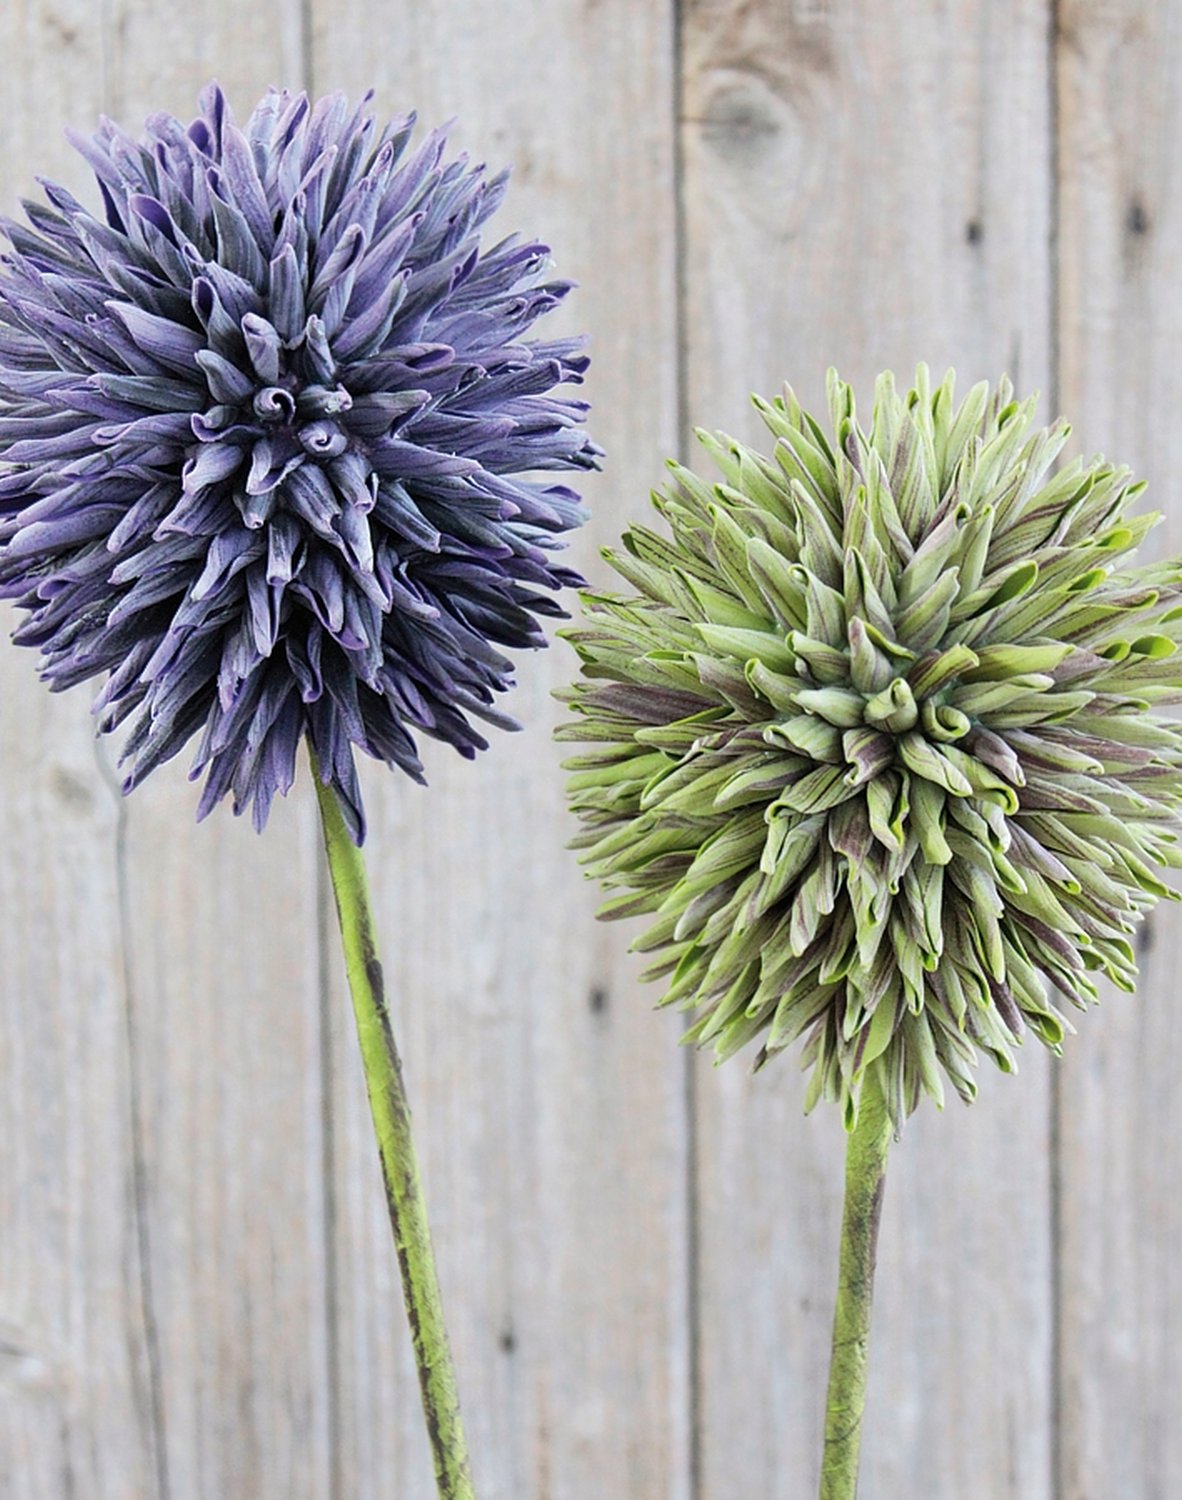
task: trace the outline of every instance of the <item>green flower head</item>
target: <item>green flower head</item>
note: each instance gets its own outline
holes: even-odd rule
[[[686,1040],[713,1045],[720,1060],[759,1038],[756,1067],[803,1036],[809,1108],[822,1096],[839,1101],[851,1125],[866,1070],[877,1069],[897,1129],[924,1092],[942,1103],[944,1074],[967,1101],[979,1050],[1012,1072],[1014,1047],[1029,1030],[1056,1053],[1070,1025],[1060,1006],[1094,1003],[1101,974],[1130,990],[1136,973],[1130,935],[1157,898],[1171,894],[1154,867],[1182,865],[1175,829],[1182,792],[1182,727],[1158,711],[1181,698],[1182,564],[1132,565],[1128,557],[1158,517],[1125,514],[1144,485],[1100,457],[1051,470],[1070,428],[1032,426],[1034,401],[1015,402],[1008,380],[975,386],[958,407],[951,372],[934,392],[923,366],[905,397],[882,375],[868,431],[858,425],[850,386],[829,375],[830,437],[792,395],[755,404],[776,442],[770,458],[724,436],[697,434],[723,475],[715,484],[672,462],[670,486],[653,498],[671,536],[634,526],[609,561],[634,592],[585,594],[586,620],[565,633],[582,658],[583,679],[562,695],[578,716],[558,736],[589,747],[567,763],[583,862],[611,893],[600,915],[649,919],[636,945],[656,958],[645,976],[666,981],[665,1002],[698,1011]]]

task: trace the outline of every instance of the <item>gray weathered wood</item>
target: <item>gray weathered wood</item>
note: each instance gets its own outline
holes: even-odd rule
[[[128,988],[135,1028],[143,1162],[138,1213],[151,1271],[146,1284],[158,1352],[158,1417],[170,1496],[213,1500],[233,1493],[318,1498],[327,1493],[331,1446],[323,1157],[317,884],[319,859],[313,810],[305,793],[277,806],[264,840],[222,809],[202,827],[193,825],[194,794],[183,757],[152,778],[127,804],[123,871],[127,886]],[[199,88],[217,75],[240,119],[272,82],[300,86],[303,43],[300,7],[294,0],[265,8],[223,4],[202,12],[118,0],[108,28],[109,108],[132,129],[155,109],[191,117]]]
[[[0,7],[0,211],[47,172],[86,192],[86,175],[60,134],[106,110],[131,128],[160,107],[185,115],[216,73],[241,114],[269,82],[378,91],[376,108],[460,120],[455,143],[517,174],[501,224],[551,239],[559,272],[583,282],[560,323],[594,333],[594,432],[612,456],[574,555],[590,572],[678,446],[679,390],[690,420],[755,436],[743,396],[788,378],[816,405],[829,362],[865,391],[878,368],[954,362],[965,381],[1008,369],[1024,389],[1053,382],[1084,443],[1135,465],[1170,518],[1151,546],[1182,551],[1177,496],[1182,201],[1175,186],[1182,0],[951,0],[940,8],[843,0],[681,1],[582,0],[281,0],[160,7],[154,0],[22,0]],[[306,783],[275,810],[263,841],[223,810],[198,829],[182,759],[121,803],[106,746],[95,753],[84,688],[55,700],[37,683],[32,652],[0,651],[0,1273],[0,1500],[426,1499],[431,1487],[384,1204]],[[482,1500],[713,1500],[807,1495],[814,1484],[836,1258],[842,1137],[831,1111],[800,1119],[801,1083],[787,1060],[752,1081],[740,1062],[687,1069],[672,1017],[653,1017],[620,928],[601,928],[569,854],[549,690],[575,670],[565,646],[521,663],[515,709],[528,727],[470,766],[432,746],[428,793],[381,771],[366,777],[381,933],[417,1120]],[[915,1117],[889,1171],[863,1481],[866,1499],[1172,1500],[1182,1484],[1177,1071],[1170,977],[1182,953],[1182,921],[1167,907],[1148,928],[1139,998],[1111,996],[1071,1045],[1053,1106],[1048,1062],[1030,1048],[1018,1081],[985,1076],[980,1104]]]
[[[6,1500],[57,1500],[72,1493],[105,1496],[150,1493],[154,1477],[147,1354],[134,1220],[127,1039],[121,978],[115,804],[95,760],[84,694],[51,699],[36,678],[34,656],[6,648],[0,654],[0,823],[4,830],[4,856],[0,863],[0,1263],[0,1495]],[[102,104],[101,46],[89,9],[32,3],[0,10],[0,194],[6,207],[36,191],[33,170],[61,175],[71,154],[61,127],[90,120]],[[5,607],[0,624],[6,636],[16,617]]]
[[[832,362],[869,397],[874,373],[889,366],[905,379],[921,357],[939,371],[951,362],[966,382],[1009,370],[1026,388],[1048,381],[1050,148],[1045,7],[967,0],[941,7],[895,7],[834,0],[778,6],[700,0],[687,6],[684,29],[689,417],[696,423],[757,435],[742,395],[791,379],[805,403],[822,403],[824,369]],[[862,1487],[869,1500],[916,1495],[1043,1499],[1051,1495],[1049,1091],[1045,1058],[1029,1048],[1018,1080],[983,1079],[983,1097],[972,1110],[920,1108],[888,1168]],[[839,1219],[841,1125],[830,1110],[801,1120],[802,1083],[787,1060],[750,1079],[739,1063],[697,1073],[699,1379],[701,1500],[747,1495],[807,1495],[815,1489]]]
[[[1135,999],[1110,990],[1070,1058],[1060,1088],[1060,1371],[1062,1398],[1059,1494],[1066,1500],[1125,1495],[1163,1500],[1182,1491],[1182,1344],[1178,1336],[1178,1309],[1182,1302],[1182,1194],[1182,1109],[1177,992],[1182,930],[1178,908],[1165,905],[1153,915],[1139,943],[1142,980]],[[1146,543],[1146,556],[1182,552],[1182,510],[1176,477],[1182,458],[1182,435],[1171,414],[1182,398],[1182,373],[1175,353],[1182,328],[1182,200],[1176,166],[1182,111],[1176,80],[1182,61],[1179,6],[1068,1],[1061,6],[1058,45],[1059,148],[1060,360],[1062,400],[1085,447],[1129,464],[1151,485],[1146,501],[1168,517]]]
[[[527,728],[469,765],[441,746],[430,747],[428,792],[381,773],[367,779],[372,864],[387,965],[426,1168],[429,1198],[480,1494],[487,1500],[581,1500],[588,1495],[673,1500],[688,1496],[686,1145],[682,1062],[669,1025],[654,1020],[622,954],[627,934],[594,928],[594,898],[562,844],[574,830],[564,811],[549,689],[573,675],[573,654],[562,646],[521,663],[513,708]],[[514,163],[515,179],[493,234],[523,228],[553,245],[558,272],[583,283],[554,326],[593,332],[594,432],[611,454],[609,476],[586,485],[595,519],[574,555],[594,572],[594,550],[640,510],[676,435],[671,19],[667,5],[477,3],[379,4],[372,0],[317,0],[313,59],[314,87],[376,85],[383,110],[417,108],[424,124],[459,116],[455,142],[490,164]],[[347,1002],[334,983],[333,1087],[337,1360],[340,1374],[338,1496],[427,1494],[429,1484],[384,1209]]]
[[[194,828],[194,793],[178,761],[122,805],[105,746],[96,762],[84,689],[48,706],[34,679],[33,654],[5,654],[5,769],[11,848],[31,851],[7,875],[28,885],[6,905],[27,927],[18,945],[5,947],[4,1005],[11,1014],[16,1089],[2,1091],[17,1113],[5,1131],[5,1163],[26,1161],[28,1172],[2,1200],[6,1247],[12,1208],[18,1244],[40,1250],[14,1288],[12,1381],[40,1394],[44,1439],[15,1448],[12,1494],[219,1497],[234,1493],[322,1496],[327,1488],[329,1441],[315,826],[307,803],[278,808],[265,843],[225,816]],[[134,129],[152,109],[192,114],[197,91],[216,70],[243,111],[272,80],[300,81],[299,7],[222,7],[207,15],[121,2],[111,6],[38,6],[6,55],[14,124],[4,197],[48,167],[81,191],[88,173],[57,144],[65,123],[89,129],[101,107]],[[55,1476],[26,1489],[27,1475],[56,1462]],[[34,1107],[38,1086],[48,1102],[42,1120]]]

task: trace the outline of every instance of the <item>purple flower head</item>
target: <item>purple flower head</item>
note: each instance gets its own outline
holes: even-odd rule
[[[94,708],[103,732],[127,723],[125,791],[199,734],[193,777],[205,774],[199,818],[229,791],[261,830],[274,795],[291,787],[299,741],[305,733],[359,843],[365,831],[353,746],[423,780],[412,729],[443,739],[469,758],[486,744],[467,716],[515,727],[492,703],[513,681],[502,648],[545,645],[537,616],[563,613],[545,590],[582,582],[550,556],[584,514],[573,489],[538,478],[540,471],[594,468],[599,452],[581,427],[586,405],[554,392],[584,373],[580,339],[527,340],[532,323],[560,301],[570,284],[543,280],[548,248],[513,236],[482,252],[479,229],[500,203],[507,179],[445,156],[444,130],[409,151],[413,114],[379,129],[363,106],[271,90],[238,130],[217,86],[208,87],[193,125],[157,114],[138,142],[104,119],[95,137],[74,140],[96,175],[104,209],[97,218],[57,184],[43,183],[51,207],[26,203],[29,227],[8,223],[0,286],[0,593],[28,612],[13,638],[43,651],[43,676],[55,690],[106,674]]]

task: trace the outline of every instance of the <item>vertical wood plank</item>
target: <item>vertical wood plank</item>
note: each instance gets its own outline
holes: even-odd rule
[[[66,1495],[120,1496],[151,1493],[155,1475],[148,1395],[149,1365],[139,1292],[118,900],[115,864],[116,812],[95,758],[84,692],[53,699],[37,680],[34,655],[5,645],[0,657],[0,826],[4,831],[4,856],[0,863],[0,1376],[0,1495],[6,1500],[57,1500]],[[101,109],[104,80],[98,5],[91,0],[0,7],[0,202],[12,213],[19,197],[37,195],[34,173],[68,176],[71,152],[62,133],[65,124],[84,125]],[[6,605],[0,624],[5,637],[17,620]]]
[[[771,394],[789,377],[806,405],[822,405],[824,368],[834,363],[869,401],[875,372],[889,366],[906,379],[922,357],[939,373],[951,362],[965,383],[1008,370],[1024,389],[1048,382],[1050,160],[1048,6],[963,0],[938,7],[883,5],[864,0],[798,0],[782,6],[688,0],[683,35],[689,416],[696,422],[755,438],[760,428],[743,404],[749,389]],[[1016,1081],[982,1076],[982,1098],[974,1109],[920,1107],[888,1169],[862,1486],[872,1500],[964,1495],[1046,1500],[1052,1495],[1048,1062],[1032,1045]],[[700,1500],[815,1492],[839,1226],[841,1125],[830,1110],[801,1120],[802,1084],[787,1061],[752,1079],[738,1061],[698,1072]]]
[[[6,710],[0,735],[0,808],[7,854],[0,868],[0,899],[5,931],[0,947],[0,1393],[0,1495],[7,1500],[48,1500],[81,1493],[103,1497],[153,1493],[155,1478],[149,1359],[140,1292],[128,1086],[129,1074],[119,942],[115,807],[95,764],[83,707],[76,700],[48,702],[27,661],[7,660],[0,672]]]
[[[318,853],[309,789],[276,808],[264,839],[232,819],[225,805],[200,829],[194,823],[196,797],[182,757],[157,773],[119,811],[119,878],[123,882],[127,1021],[133,1063],[133,1215],[142,1265],[139,1296],[149,1350],[148,1407],[156,1438],[157,1475],[136,1494],[218,1500],[230,1493],[319,1499],[327,1489],[331,1445],[319,1016]],[[139,0],[111,0],[106,45],[108,111],[133,131],[156,109],[192,117],[198,90],[218,73],[240,119],[273,81],[299,85],[302,36],[298,3],[167,11]],[[95,1433],[95,1444],[118,1448],[124,1438],[118,1430]]]
[[[480,1493],[487,1500],[581,1500],[588,1495],[670,1500],[688,1496],[684,1069],[669,1028],[649,1015],[617,931],[600,931],[564,840],[574,831],[564,811],[549,689],[574,675],[573,655],[560,646],[521,663],[513,709],[527,727],[468,766],[444,747],[428,746],[428,792],[380,773],[367,778],[372,863],[390,983],[426,1167],[429,1198]],[[377,87],[382,110],[418,109],[425,125],[457,114],[456,143],[492,165],[515,163],[515,180],[493,236],[519,227],[552,243],[559,272],[581,281],[561,325],[593,332],[594,433],[610,452],[608,476],[586,486],[596,518],[573,555],[594,573],[593,543],[607,541],[642,504],[676,433],[671,24],[668,6],[563,0],[545,7],[480,0],[467,6],[315,0],[314,86]],[[348,1002],[335,984],[333,1089],[336,1289],[341,1437],[336,1495],[427,1495],[430,1482]]]
[[[1182,924],[1176,907],[1165,906],[1145,925],[1139,946],[1142,979],[1135,998],[1111,991],[1069,1060],[1060,1088],[1061,1192],[1060,1361],[1062,1408],[1061,1500],[1094,1500],[1115,1493],[1161,1500],[1182,1491],[1182,1352],[1177,1335],[1177,1311],[1182,1299],[1182,1198],[1182,1101],[1177,1084],[1181,1039],[1175,981],[1182,955]],[[1150,7],[1126,0],[1064,0],[1057,48],[1059,111],[1059,335],[1062,400],[1085,447],[1131,465],[1150,485],[1147,503],[1166,512],[1166,521],[1146,541],[1146,557],[1182,552],[1182,504],[1175,490],[1182,438],[1170,414],[1182,396],[1177,350],[1182,330],[1182,197],[1175,167],[1182,112],[1176,81],[1182,61],[1182,8],[1175,2]]]
[[[108,73],[107,110],[127,128],[135,129],[151,113],[165,109],[186,120],[194,115],[197,92],[212,79],[218,79],[240,121],[268,86],[302,88],[306,39],[301,0],[272,0],[266,5],[237,4],[230,0],[208,0],[202,5],[162,7],[153,0],[103,0],[108,13],[106,55]]]
[[[192,822],[193,790],[178,773],[137,791],[127,812],[124,861],[130,958],[129,980],[142,1125],[142,1189],[136,1204],[151,1268],[143,1296],[154,1326],[157,1353],[159,1428],[167,1458],[170,1494],[213,1499],[235,1493],[319,1500],[327,1490],[330,1453],[326,1258],[318,991],[317,846],[304,786],[299,804],[278,804],[264,839],[222,815],[197,829]]]

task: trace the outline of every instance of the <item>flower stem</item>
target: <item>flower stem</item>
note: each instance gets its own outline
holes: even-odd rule
[[[826,1410],[824,1450],[819,1500],[855,1500],[865,1397],[876,1249],[891,1128],[876,1070],[872,1066],[863,1084],[857,1121],[847,1143],[844,1205],[838,1283]]]
[[[323,783],[313,754],[313,777],[318,795],[325,846],[335,896],[348,977],[411,1334],[440,1500],[474,1500],[469,1461],[411,1124],[411,1114],[385,996],[382,971],[377,952],[370,893],[362,854],[348,836],[335,790]]]

